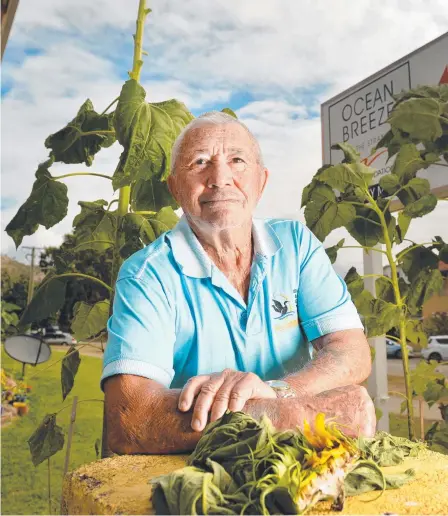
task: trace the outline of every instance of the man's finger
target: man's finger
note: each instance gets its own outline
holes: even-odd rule
[[[192,419],[192,428],[196,431],[202,431],[207,424],[208,414],[215,398],[216,394],[223,384],[226,378],[225,373],[214,377],[204,383],[194,405],[194,409]]]
[[[249,373],[243,377],[240,381],[235,384],[230,395],[229,405],[228,409],[234,412],[241,411],[248,400],[254,398],[256,394],[256,388],[259,381],[258,377]]]
[[[194,399],[200,392],[202,387],[205,382],[210,381],[211,377],[210,375],[201,375],[194,377],[190,378],[185,385],[182,390],[178,402],[178,406],[179,410],[184,411],[188,411],[191,407]]]
[[[224,415],[226,411],[229,407],[230,397],[232,391],[239,380],[239,377],[235,378],[228,378],[223,384],[215,396],[211,410],[210,421],[215,421]]]

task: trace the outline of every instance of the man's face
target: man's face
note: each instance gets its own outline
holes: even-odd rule
[[[248,132],[237,124],[227,124],[221,125],[207,124],[191,130],[187,133],[179,150],[174,173],[168,179],[170,190],[189,218],[199,226],[207,226],[217,229],[227,229],[240,226],[251,219],[253,211],[263,191],[269,172],[260,166],[256,148]]]

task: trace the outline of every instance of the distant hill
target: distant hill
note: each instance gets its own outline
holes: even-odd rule
[[[8,272],[9,276],[13,279],[18,279],[21,275],[29,277],[30,271],[30,265],[25,264],[18,261],[6,255],[1,255],[1,270]],[[35,282],[39,282],[43,279],[44,275],[36,265],[34,273]]]

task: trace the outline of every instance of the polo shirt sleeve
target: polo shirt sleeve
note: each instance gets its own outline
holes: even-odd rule
[[[175,316],[163,287],[158,279],[149,280],[132,277],[127,277],[117,280],[113,307],[113,313],[108,322],[108,341],[104,356],[101,383],[102,390],[106,378],[119,374],[130,374],[145,377],[156,381],[168,388],[174,376],[173,363],[173,353],[175,338]]]
[[[299,258],[300,266],[299,283],[297,295],[298,314],[303,329],[309,341],[314,340],[324,335],[338,331],[358,328],[363,329],[363,325],[343,279],[336,273],[321,243],[311,232],[307,227],[303,226],[299,236]]]

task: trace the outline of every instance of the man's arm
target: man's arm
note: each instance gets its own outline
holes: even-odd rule
[[[178,409],[180,391],[167,389],[153,380],[133,375],[117,375],[107,379],[104,386],[108,434],[108,444],[113,452],[125,454],[160,454],[188,452],[194,449],[202,434],[191,429],[191,413],[182,413]],[[354,436],[358,434],[372,436],[375,430],[375,412],[373,404],[364,388],[357,386],[350,386],[322,393],[314,397],[308,396],[292,399],[271,399],[249,400],[244,407],[245,412],[258,420],[265,413],[278,430],[292,429],[303,426],[304,418],[312,423],[317,413],[322,412],[345,426],[344,431]]]
[[[369,345],[363,331],[359,329],[351,329],[331,333],[318,338],[312,342],[316,355],[313,360],[298,372],[288,375],[284,378],[294,389],[298,395],[315,395],[335,388],[362,383],[369,375],[371,371],[371,357]]]

